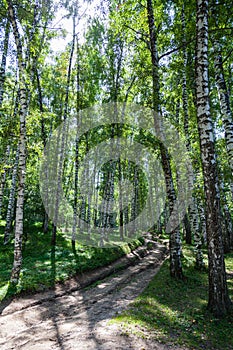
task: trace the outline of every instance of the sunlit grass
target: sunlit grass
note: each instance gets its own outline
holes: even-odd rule
[[[8,292],[9,287],[9,283],[4,284],[1,288],[0,286],[0,300],[3,300],[7,294]]]
[[[229,350],[233,349],[233,314],[221,320],[215,318],[207,311],[208,285],[208,278],[207,271],[198,272],[194,267],[195,261],[192,248],[184,248],[184,254],[183,263],[186,280],[180,281],[171,279],[169,273],[169,260],[166,261],[158,273],[145,290],[131,305],[129,309],[114,319],[112,323],[118,323],[122,329],[123,333],[134,333],[141,337],[152,337],[160,342],[178,344],[182,344],[191,349],[216,349]],[[228,274],[228,284],[230,293],[233,300],[233,254],[226,255],[226,267]],[[205,262],[207,263],[206,253],[205,255]]]
[[[76,242],[76,255],[73,251],[71,241],[58,232],[57,237],[57,243],[55,251],[52,250],[51,243],[51,232],[45,234],[42,232],[40,222],[25,228],[25,232],[28,238],[23,244],[23,263],[21,271],[19,283],[14,291],[6,288],[8,284],[11,272],[13,261],[14,246],[12,241],[7,245],[0,244],[0,301],[7,296],[24,291],[30,292],[41,291],[53,286],[57,282],[61,282],[78,273],[94,269],[98,267],[107,265],[127,253],[132,249],[143,243],[139,240],[135,240],[130,244],[126,244],[116,247],[112,247],[107,249],[101,248],[84,246]],[[3,230],[5,222],[3,220],[0,226],[0,241],[3,241]]]

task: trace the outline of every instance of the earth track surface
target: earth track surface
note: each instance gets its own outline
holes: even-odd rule
[[[139,248],[127,256],[108,266],[72,279],[63,284],[59,284],[52,290],[16,299],[3,303],[0,307],[0,350],[14,349],[33,350],[114,350],[122,349],[127,350],[133,349],[137,350],[154,349],[160,350],[173,349],[183,349],[170,344],[163,345],[154,341],[150,335],[143,339],[131,334],[126,333],[117,325],[113,324],[109,325],[109,321],[120,312],[126,309],[129,305],[145,288],[149,282],[157,272],[167,255],[167,248],[161,244],[153,242],[153,249],[149,250],[145,247]],[[93,284],[94,280],[99,282]]]

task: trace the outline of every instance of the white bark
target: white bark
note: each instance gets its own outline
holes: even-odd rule
[[[10,22],[8,17],[7,20],[5,30],[5,36],[3,46],[2,58],[1,62],[0,71],[0,107],[2,104],[4,91],[5,75],[6,63],[8,48],[9,39],[10,29]]]
[[[1,216],[3,202],[3,199],[5,184],[7,172],[7,166],[9,159],[8,160],[10,153],[10,148],[9,144],[6,148],[5,159],[4,158],[5,167],[4,165],[3,170],[0,182],[0,218]]]
[[[229,297],[227,288],[226,275],[224,260],[223,245],[220,216],[220,195],[217,171],[217,166],[214,141],[214,133],[210,111],[208,79],[208,0],[197,0],[196,33],[196,94],[198,129],[199,133],[203,173],[204,177],[204,182],[206,206],[207,239],[208,247],[209,277],[209,295],[208,306],[209,310],[217,316],[222,316],[228,312],[231,304]]]
[[[18,282],[22,263],[22,247],[23,225],[23,218],[24,196],[25,183],[26,171],[26,119],[28,107],[28,104],[26,88],[26,78],[25,63],[23,57],[23,52],[20,34],[18,29],[16,17],[13,5],[11,0],[7,0],[8,6],[8,12],[10,20],[13,30],[14,37],[17,50],[17,57],[19,73],[20,99],[20,130],[19,153],[19,173],[18,192],[16,208],[15,229],[15,238],[14,255],[14,259],[11,277],[11,282],[16,283]]]
[[[229,96],[225,80],[222,59],[221,49],[216,42],[214,46],[215,56],[215,76],[218,92],[221,109],[221,113],[223,118],[223,122],[225,131],[225,137],[229,163],[233,175],[233,122]]]
[[[12,225],[12,221],[14,212],[15,196],[17,180],[17,176],[19,159],[19,146],[16,151],[15,160],[12,173],[11,189],[10,190],[8,205],[7,209],[6,222],[4,233],[4,244],[7,244],[9,241],[10,237],[10,233]]]

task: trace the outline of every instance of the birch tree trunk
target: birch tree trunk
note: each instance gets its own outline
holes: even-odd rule
[[[41,86],[39,73],[36,67],[35,68],[35,72],[37,84],[38,94],[38,99],[41,116],[41,135],[44,148],[45,148],[46,144],[46,139],[47,139],[46,135],[45,126],[45,122],[43,114],[44,112],[42,97],[42,90]],[[43,228],[43,232],[46,233],[48,232],[48,228],[49,220],[47,212],[44,210]],[[48,177],[48,171],[49,170],[45,169],[46,175],[46,181]],[[46,196],[48,199],[48,187],[47,190]]]
[[[207,239],[206,226],[206,218],[204,205],[203,205],[202,201],[200,201],[198,207],[199,215],[200,219],[200,223],[201,229],[203,240],[205,244],[207,243]]]
[[[11,229],[12,225],[12,221],[13,217],[15,200],[15,196],[17,181],[17,177],[19,158],[19,148],[17,148],[16,153],[14,167],[13,165],[12,179],[10,192],[7,210],[6,221],[6,223],[4,233],[4,244],[6,244],[9,242]]]
[[[4,190],[5,186],[6,178],[7,171],[5,167],[3,170],[3,171],[0,182],[0,218],[2,215],[2,208],[3,204]]]
[[[76,49],[77,57],[76,66],[77,64],[76,73],[76,105],[77,131],[75,143],[75,152],[74,173],[74,195],[73,216],[72,237],[71,242],[72,240],[72,247],[74,252],[76,252],[75,249],[76,234],[77,228],[77,215],[79,214],[78,207],[78,182],[79,160],[79,145],[78,130],[79,124],[80,100],[80,57],[79,46],[78,33],[76,36]],[[73,18],[73,35],[75,39],[75,18]]]
[[[213,127],[210,112],[208,77],[208,0],[197,0],[196,29],[196,93],[197,113],[198,129],[200,140],[201,157],[203,170],[206,207],[207,238],[208,248],[209,276],[209,291],[208,308],[215,316],[222,316],[229,312],[231,302],[229,298],[227,286],[224,258],[220,216],[220,195],[217,172],[217,165],[215,151]]]
[[[152,67],[153,93],[153,108],[155,112],[154,118],[156,119],[156,117],[157,114],[161,114],[160,101],[160,88],[159,83],[160,79],[159,74],[159,68],[157,46],[156,32],[153,9],[152,0],[147,0],[147,8],[148,24],[150,36],[150,47]],[[180,234],[179,229],[174,229],[170,234],[169,244],[170,254],[170,272],[171,276],[181,279],[183,276],[181,260],[181,245]],[[176,200],[176,196],[173,182],[171,169],[169,156],[167,151],[162,143],[160,143],[160,152],[162,161],[162,165],[164,173],[166,186],[166,190],[169,204],[169,210],[171,214]],[[156,126],[156,120],[155,121]]]
[[[201,269],[205,266],[204,263],[202,249],[202,232],[199,220],[199,214],[197,204],[195,197],[192,197],[192,202],[190,205],[190,215],[192,219],[191,220],[191,224],[193,228],[194,236],[194,251],[196,260],[195,263],[197,269]]]
[[[7,20],[5,30],[5,34],[3,46],[2,58],[0,70],[0,106],[2,105],[4,89],[5,77],[6,64],[6,60],[7,56],[9,39],[10,29],[10,21],[8,17]]]
[[[232,247],[233,239],[233,234],[232,221],[228,205],[224,189],[224,185],[223,180],[221,180],[220,185],[221,199],[223,211],[223,219],[225,223],[225,230],[223,238],[224,244],[224,251],[225,253],[229,253]]]
[[[4,191],[6,179],[7,171],[7,167],[9,160],[10,151],[10,147],[11,146],[7,145],[5,153],[5,157],[4,161],[5,165],[3,168],[0,183],[0,218],[1,216],[3,201]]]
[[[202,232],[200,228],[199,221],[199,214],[197,204],[194,195],[192,195],[192,201],[189,208],[189,215],[193,236],[195,248],[196,266],[199,269],[203,268],[204,264],[202,250]],[[190,137],[189,117],[188,104],[187,81],[186,72],[188,61],[185,36],[184,34],[183,39],[183,58],[184,66],[182,74],[182,96],[184,119],[184,129],[186,144],[186,148],[191,155],[192,149]],[[182,29],[185,34],[186,29],[185,16],[184,6],[183,4],[182,13]],[[195,175],[193,173],[192,178],[193,184],[195,179]]]
[[[2,57],[0,69],[0,107],[2,106],[4,90],[5,77],[6,61],[8,49],[9,40],[10,28],[10,21],[8,16],[5,29],[5,35],[4,39]],[[0,185],[0,218],[1,216],[2,206],[4,190],[6,178],[7,170],[4,166],[3,171],[1,176]],[[6,159],[8,158],[10,150],[10,146],[7,146],[6,153]]]
[[[188,60],[186,46],[187,45],[186,41],[185,34],[184,33],[182,41],[183,47],[183,59],[182,80],[182,99],[184,118],[184,129],[186,145],[188,152],[191,152],[191,145],[189,129],[189,121],[188,104],[187,83],[186,75],[187,63]],[[185,14],[184,8],[183,4],[182,11],[182,17],[181,15],[182,27],[183,33],[187,32],[186,31]]]
[[[20,109],[19,113],[20,117],[20,130],[19,151],[18,182],[18,191],[16,208],[15,227],[14,259],[12,271],[11,276],[11,283],[18,283],[22,262],[22,243],[23,229],[24,199],[25,187],[26,165],[26,119],[28,107],[28,103],[26,87],[26,83],[25,74],[26,76],[25,63],[23,57],[23,52],[21,39],[20,34],[18,29],[17,20],[14,8],[11,0],[7,0],[8,8],[8,12],[13,31],[17,52],[17,60],[19,72],[19,89]]]
[[[215,76],[218,92],[221,109],[221,113],[223,118],[223,122],[225,131],[225,138],[229,164],[233,176],[233,124],[232,113],[230,104],[230,100],[228,91],[224,75],[223,63],[222,59],[221,48],[215,42],[214,47],[215,55]],[[232,190],[232,196],[233,194],[233,188]]]
[[[62,174],[63,170],[64,152],[66,140],[67,132],[67,117],[68,113],[69,95],[71,77],[72,67],[72,63],[75,45],[75,35],[74,33],[72,41],[68,67],[66,88],[64,105],[63,118],[63,125],[61,133],[61,144],[59,160],[58,165],[57,186],[55,202],[55,209],[54,222],[52,226],[52,236],[51,243],[54,248],[56,244],[57,226],[59,211],[60,197],[62,185]],[[76,11],[73,18],[74,22],[74,29],[75,27],[75,21]]]

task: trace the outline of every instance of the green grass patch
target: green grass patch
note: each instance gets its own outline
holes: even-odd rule
[[[123,244],[109,249],[85,246],[76,243],[76,254],[72,249],[71,241],[58,232],[57,237],[57,243],[55,251],[50,246],[51,237],[51,233],[44,234],[41,230],[41,225],[37,223],[25,229],[28,239],[23,245],[23,263],[19,282],[14,290],[8,288],[13,261],[13,255],[14,249],[13,242],[5,246],[1,242],[0,247],[0,301],[16,293],[27,292],[41,291],[51,287],[57,282],[61,282],[73,276],[77,273],[95,269],[102,266],[105,266],[128,253],[133,249],[142,244],[142,240],[138,239],[129,244]],[[3,223],[0,229],[0,240],[3,241]]]
[[[130,308],[123,313],[117,316],[112,322],[120,325],[124,334],[134,333],[141,337],[153,337],[160,342],[184,345],[191,349],[216,349],[228,350],[233,349],[233,315],[228,316],[220,320],[213,317],[206,309],[208,294],[208,278],[207,271],[197,271],[194,267],[195,261],[193,255],[193,249],[185,247],[183,251],[184,255],[183,262],[184,271],[186,278],[184,281],[175,280],[171,279],[169,272],[169,260],[165,261],[159,272],[150,283],[143,293],[131,304]],[[232,298],[233,296],[233,254],[226,255],[226,265],[229,290]]]

